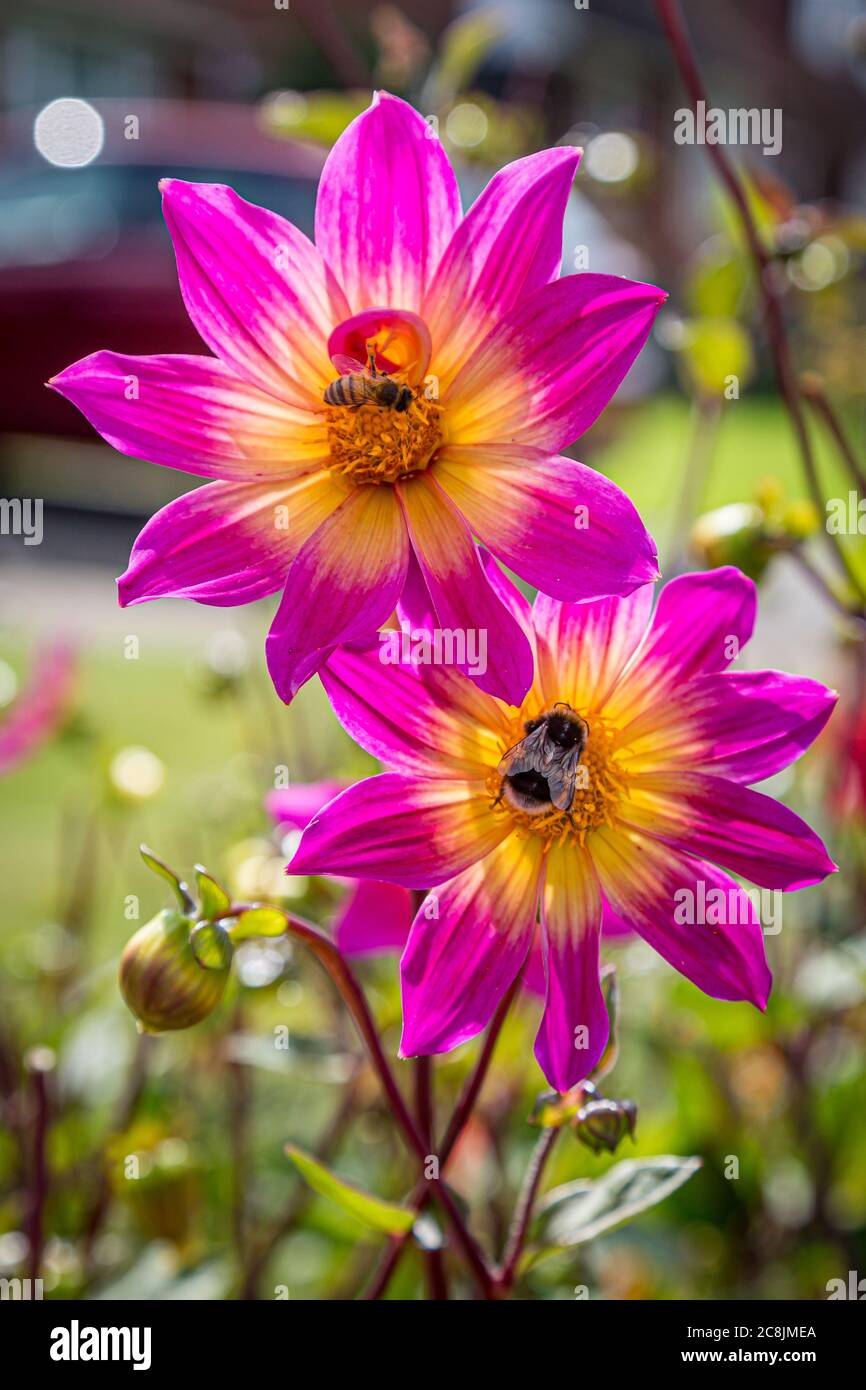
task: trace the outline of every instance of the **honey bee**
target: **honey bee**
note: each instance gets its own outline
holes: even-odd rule
[[[338,354],[332,360],[343,374],[329,385],[324,394],[326,404],[354,409],[367,402],[402,413],[408,409],[413,399],[413,393],[409,387],[400,383],[386,373],[378,371],[375,364],[375,352],[372,344],[367,344],[368,359],[366,366],[355,358]]]
[[[553,710],[525,723],[525,737],[504,753],[497,770],[503,780],[497,803],[504,797],[512,806],[530,815],[540,814],[554,807],[565,813],[569,813],[574,797],[578,765],[587,743],[590,726],[567,704],[561,701]]]

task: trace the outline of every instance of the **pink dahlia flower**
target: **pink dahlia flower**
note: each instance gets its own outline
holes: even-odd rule
[[[161,188],[186,308],[213,356],[165,355],[141,358],[100,351],[67,368],[48,384],[74,402],[109,443],[122,452],[215,480],[170,503],[143,528],[118,587],[122,606],[169,595],[229,606],[284,591],[266,646],[276,691],[287,701],[336,647],[380,626],[396,608],[415,556],[442,629],[487,629],[490,660],[473,678],[489,692],[519,704],[531,682],[531,650],[521,627],[484,577],[474,536],[524,580],[567,601],[629,592],[657,575],[655,548],[628,498],[610,481],[559,453],[593,424],[639,353],[664,295],[652,286],[596,274],[560,275],[563,215],[580,151],[563,147],[540,152],[503,168],[463,218],[455,174],[438,140],[417,111],[382,93],[342,134],[324,166],[318,194],[314,245],[293,225],[222,186],[166,180]],[[369,360],[405,388],[404,409],[324,401],[329,384]]]
[[[728,672],[724,670],[750,636],[755,616],[755,588],[738,570],[727,568],[676,578],[663,589],[652,617],[652,589],[645,585],[628,596],[572,605],[539,594],[533,607],[495,570],[488,571],[534,652],[534,682],[519,709],[492,698],[455,672],[433,667],[385,668],[374,651],[340,651],[322,674],[338,717],[359,743],[394,769],[355,785],[335,798],[307,827],[289,870],[382,878],[435,891],[417,914],[401,964],[404,1020],[402,1056],[447,1051],[482,1030],[530,950],[540,906],[548,990],[535,1053],[551,1085],[564,1092],[591,1072],[607,1041],[608,1021],[599,982],[599,933],[608,913],[625,920],[673,966],[711,996],[765,1006],[771,983],[756,907],[725,869],[768,889],[790,890],[818,882],[835,868],[818,836],[788,808],[748,786],[788,766],[813,741],[829,717],[836,695],[814,681],[771,671]],[[562,702],[588,724],[588,736],[570,809],[523,810],[504,794],[500,760],[525,734],[525,725]]]

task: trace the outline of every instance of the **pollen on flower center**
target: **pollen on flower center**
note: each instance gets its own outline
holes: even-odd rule
[[[615,760],[613,734],[596,715],[588,724],[589,731],[586,743],[576,768],[573,799],[567,811],[560,810],[549,802],[532,811],[522,809],[509,798],[503,785],[503,778],[494,767],[488,775],[487,786],[498,812],[509,816],[519,831],[538,835],[547,840],[576,839],[582,846],[588,833],[602,825],[613,825],[617,806],[628,793],[625,774]],[[546,711],[524,710],[516,722],[509,742],[503,745],[503,752],[525,737],[525,723]]]
[[[329,464],[331,470],[356,484],[392,483],[426,469],[443,441],[441,422],[442,406],[422,396],[414,396],[407,410],[399,411],[368,401],[356,407],[327,405],[325,409],[330,453]]]

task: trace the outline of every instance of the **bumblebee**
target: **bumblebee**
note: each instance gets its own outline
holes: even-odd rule
[[[329,405],[357,408],[366,403],[372,403],[384,409],[390,409],[401,413],[407,411],[414,397],[411,389],[386,373],[380,372],[375,365],[375,352],[371,343],[367,345],[368,358],[366,366],[352,356],[336,355],[333,360],[343,374],[329,385],[324,394],[324,400]]]
[[[503,780],[497,804],[503,798],[516,808],[530,815],[540,814],[553,808],[569,813],[574,797],[578,766],[587,743],[590,726],[567,704],[561,701],[553,710],[525,723],[525,737],[506,752],[499,763],[497,771]]]

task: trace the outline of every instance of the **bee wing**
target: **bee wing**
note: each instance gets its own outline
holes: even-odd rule
[[[580,756],[579,748],[563,751],[557,750],[556,754],[548,759],[544,768],[544,775],[548,784],[552,804],[559,810],[568,811],[574,798],[576,774]]]
[[[330,358],[336,370],[342,375],[347,375],[366,371],[366,365],[353,356],[337,353]]]
[[[514,775],[520,772],[530,770],[537,771],[542,758],[545,738],[545,730],[542,726],[519,741],[504,753],[498,765],[497,771],[500,776]]]

